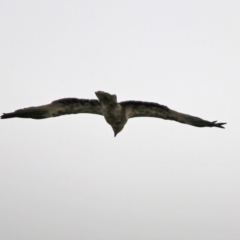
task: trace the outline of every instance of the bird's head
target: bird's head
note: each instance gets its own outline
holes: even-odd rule
[[[114,132],[114,137],[116,137],[118,133],[122,131],[124,127],[125,126],[118,126],[116,127],[112,126],[112,128]]]

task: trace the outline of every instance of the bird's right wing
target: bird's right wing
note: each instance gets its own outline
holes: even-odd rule
[[[172,110],[165,106],[161,105],[157,103],[150,102],[132,101],[127,101],[119,103],[121,104],[121,105],[125,110],[127,117],[127,118],[140,117],[152,117],[161,118],[167,120],[173,120],[182,123],[191,125],[197,127],[212,127],[225,128],[221,125],[227,124],[225,123],[217,123],[217,121],[213,121],[213,122],[201,119],[201,118],[193,116],[186,114],[180,113],[176,111]]]
[[[102,112],[101,106],[98,100],[79,99],[75,98],[63,98],[65,99],[60,99],[52,102],[52,103],[45,105],[20,109],[10,113],[4,113],[1,117],[2,119],[18,117],[19,118],[23,118],[42,119],[46,118],[55,117],[68,114],[89,113],[94,114],[103,115]]]

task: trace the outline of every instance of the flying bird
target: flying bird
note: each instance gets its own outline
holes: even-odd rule
[[[49,104],[45,105],[20,109],[10,113],[4,113],[1,117],[2,119],[13,118],[24,118],[41,119],[60,116],[62,115],[84,113],[103,115],[108,124],[112,127],[115,136],[121,131],[122,131],[129,118],[140,117],[152,117],[161,118],[167,120],[172,120],[197,127],[214,127],[223,128],[224,123],[219,123],[216,121],[210,122],[197,117],[185,114],[172,110],[166,106],[161,105],[157,103],[141,101],[129,101],[117,102],[117,95],[101,91],[94,92],[98,99],[87,99],[67,98],[56,100]]]

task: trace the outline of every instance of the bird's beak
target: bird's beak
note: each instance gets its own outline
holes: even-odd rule
[[[118,131],[114,129],[113,128],[114,133],[114,137],[116,137],[118,133]]]

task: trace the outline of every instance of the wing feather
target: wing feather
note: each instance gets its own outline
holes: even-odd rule
[[[63,115],[69,114],[88,113],[102,115],[102,111],[101,106],[98,100],[79,99],[75,98],[66,98],[62,99],[56,100],[49,104],[40,106],[32,107],[16,110],[15,112],[9,113],[4,113],[1,117],[2,119],[18,117],[19,118],[26,118],[41,119],[60,116]]]
[[[166,106],[151,102],[131,101],[125,101],[120,103],[125,110],[127,117],[127,118],[142,117],[152,117],[161,118],[167,120],[172,120],[197,127],[214,127],[225,128],[221,125],[227,124],[225,123],[217,123],[217,121],[210,122],[197,117],[186,114],[180,113],[176,111],[172,110]]]

